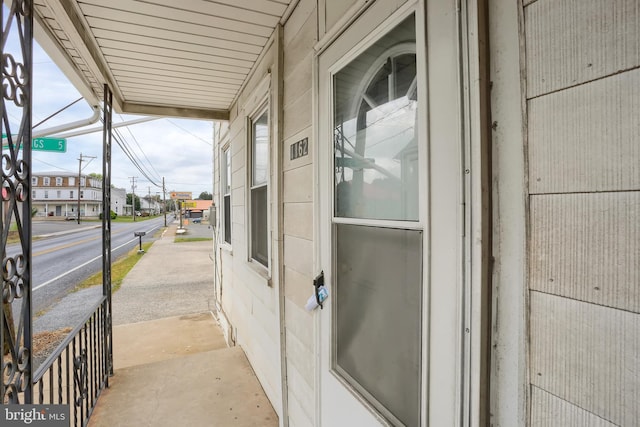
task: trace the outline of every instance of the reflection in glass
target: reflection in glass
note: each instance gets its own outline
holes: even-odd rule
[[[414,17],[410,17],[385,37],[358,57],[334,76],[334,125],[335,215],[339,217],[416,221],[418,217],[418,155],[417,132],[417,90]]]
[[[229,149],[223,152],[223,157],[224,167],[222,175],[223,203],[224,238],[224,241],[231,244],[231,150]]]
[[[266,111],[252,123],[252,164],[250,204],[251,243],[251,248],[250,250],[251,258],[268,268],[268,148],[269,140],[268,115]]]
[[[252,153],[253,157],[252,168],[252,185],[255,186],[267,183],[268,163],[268,138],[269,134],[268,129],[268,120],[267,111],[256,120],[253,123],[253,142]]]

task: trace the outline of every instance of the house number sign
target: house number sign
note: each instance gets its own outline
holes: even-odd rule
[[[294,160],[301,157],[308,155],[308,147],[309,149],[308,137],[294,143],[290,147],[290,160]]]

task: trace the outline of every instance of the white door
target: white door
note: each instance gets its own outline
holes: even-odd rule
[[[439,202],[430,197],[432,181],[429,139],[434,136],[426,124],[434,117],[427,113],[427,106],[433,107],[433,100],[427,97],[427,59],[424,6],[422,2],[410,2],[398,9],[395,2],[377,1],[318,57],[318,148],[320,191],[320,263],[330,295],[320,313],[320,420],[322,426],[425,425],[456,420],[461,378],[459,367],[459,284],[460,270],[457,255],[460,240],[457,220],[435,224],[430,203]],[[455,133],[441,161],[449,161],[454,178],[445,184],[449,190],[443,200],[451,217],[459,217],[455,172],[461,171]],[[446,240],[444,266],[439,267],[438,290],[430,288],[434,278],[430,263],[440,261],[430,248],[439,243],[430,236],[432,226],[445,227],[432,234]],[[450,303],[449,309],[432,340],[431,309],[434,303]],[[431,399],[429,389],[434,387],[429,374],[435,368],[451,374],[436,385],[439,398]],[[452,96],[443,102],[455,106],[456,84],[454,79]],[[430,410],[432,404],[443,404],[442,408]]]

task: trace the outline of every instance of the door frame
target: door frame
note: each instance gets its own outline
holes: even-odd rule
[[[416,51],[426,52],[416,57],[427,71],[421,94],[428,104],[424,111],[429,129],[419,129],[421,141],[430,141],[428,164],[420,164],[421,173],[429,173],[427,185],[421,188],[426,200],[420,206],[421,214],[430,208],[424,230],[424,258],[425,284],[423,316],[423,425],[485,425],[488,418],[490,350],[492,321],[491,292],[491,131],[489,99],[486,1],[462,1],[458,8],[454,2],[413,0],[398,8],[395,2],[378,1],[365,4],[359,1],[341,21],[340,28],[331,28],[316,46],[313,61],[313,78],[315,151],[314,174],[317,180],[314,191],[316,221],[314,232],[314,267],[319,274],[324,260],[331,256],[332,240],[328,239],[333,206],[331,173],[327,174],[330,157],[320,145],[324,115],[331,119],[331,109],[320,105],[320,78],[326,78],[320,68],[320,57],[346,34],[367,11],[382,3],[382,8],[397,10],[389,15],[415,7],[417,26],[423,25],[425,38],[419,40],[421,32],[417,27]],[[321,425],[323,406],[321,391],[322,363],[319,355],[323,348],[321,316],[315,318],[316,355],[316,402],[315,425]],[[447,282],[447,270],[456,272],[450,286],[437,286]],[[451,102],[445,109],[434,100],[449,98]],[[456,231],[442,232],[443,223]],[[439,242],[449,243],[444,255]],[[352,45],[352,49],[372,34],[368,34]],[[440,351],[442,344],[449,345],[450,351]],[[421,161],[427,162],[426,156],[421,155]],[[388,16],[383,23],[394,19]],[[446,194],[446,187],[454,189]],[[450,163],[457,166],[448,170]]]
[[[460,420],[462,396],[462,380],[460,370],[463,366],[462,346],[462,314],[464,307],[460,299],[463,294],[464,220],[462,176],[448,171],[447,178],[453,191],[444,210],[452,206],[457,213],[449,224],[450,232],[445,239],[453,235],[455,242],[449,252],[453,251],[454,286],[440,299],[457,301],[451,322],[441,325],[436,334],[431,330],[432,302],[433,293],[430,284],[438,280],[431,267],[433,257],[431,231],[435,226],[429,205],[433,183],[427,180],[433,174],[427,153],[431,148],[428,141],[437,136],[428,125],[417,128],[422,147],[419,161],[420,173],[420,220],[417,226],[423,230],[423,255],[422,364],[422,396],[421,425]],[[341,34],[319,49],[314,59],[314,81],[316,137],[316,175],[318,184],[316,188],[317,241],[315,262],[317,273],[327,265],[332,265],[333,176],[330,151],[319,142],[327,138],[326,126],[332,121],[330,94],[326,104],[322,102],[320,90],[331,83],[320,83],[321,78],[330,79],[321,67],[324,55],[335,48],[340,53],[334,53],[335,59],[327,59],[332,65],[326,69],[329,75],[346,64],[368,46],[413,12],[416,17],[416,49],[419,75],[426,76],[418,79],[419,109],[423,124],[433,119],[430,113],[429,89],[430,77],[426,65],[431,54],[427,49],[426,42],[429,37],[428,26],[440,31],[437,19],[428,19],[427,14],[428,7],[423,0],[413,0],[397,8],[396,3],[379,1],[360,11],[358,17],[348,22]],[[440,148],[447,152],[445,157],[456,165],[455,170],[462,171],[462,156],[460,100],[457,96],[460,92],[458,50],[449,55],[449,90],[452,86],[456,96],[447,98],[451,101],[446,113],[455,117],[453,128],[444,126],[448,139],[453,139],[456,143]],[[331,339],[331,328],[323,327],[327,314],[316,316],[316,343],[318,350],[316,381],[316,424],[321,425],[324,406],[322,399],[322,375],[334,375],[331,369],[331,349],[326,348]],[[447,389],[451,392],[429,394],[433,380],[429,372],[437,369],[453,380]],[[450,25],[449,32],[452,36],[452,44],[457,45],[458,38],[455,6],[446,5],[438,10],[445,15],[449,14],[455,18],[442,26]],[[368,403],[356,396],[364,408],[372,413],[382,425],[387,421]],[[448,350],[435,361],[431,356],[429,348],[442,348],[448,345]],[[370,19],[372,15],[381,20],[380,25],[362,23],[363,16]],[[328,284],[332,282],[332,272],[325,270]],[[433,399],[441,393],[447,398]],[[439,409],[429,412],[429,405]],[[351,44],[347,39],[360,41]],[[444,215],[451,219],[450,211]]]

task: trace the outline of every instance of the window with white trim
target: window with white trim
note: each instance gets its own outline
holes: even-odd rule
[[[63,178],[61,177],[57,177],[55,178],[56,180],[56,186],[62,186],[63,184]]]
[[[45,186],[49,186],[50,184],[50,178],[48,177],[43,177],[43,185]]]
[[[49,197],[48,190],[45,190],[44,193],[44,197],[45,199]]]
[[[251,131],[250,138],[251,142],[250,165],[250,192],[249,196],[250,216],[250,258],[268,268],[268,185],[269,135],[268,112],[265,108],[251,122]]]
[[[221,158],[222,165],[221,166],[221,186],[223,198],[223,203],[222,221],[224,241],[229,244],[231,244],[231,150],[228,146],[223,152]]]
[[[32,177],[32,184],[33,186],[37,186],[38,184],[38,177],[34,177],[36,176]]]

